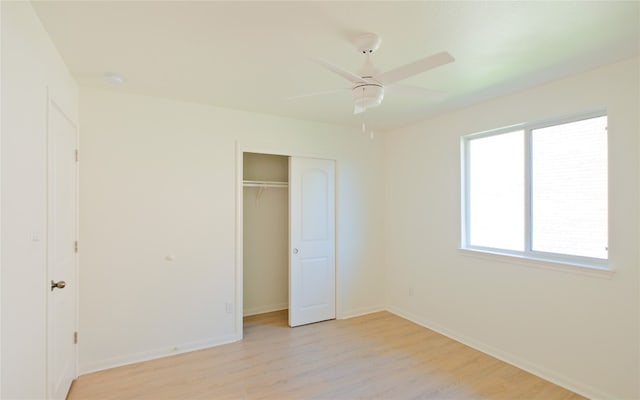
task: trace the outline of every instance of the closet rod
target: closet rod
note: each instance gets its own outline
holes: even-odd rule
[[[244,180],[243,182],[243,186],[246,187],[252,187],[275,188],[285,188],[289,187],[287,182],[269,181],[258,181]]]

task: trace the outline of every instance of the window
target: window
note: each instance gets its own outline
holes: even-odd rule
[[[608,257],[608,169],[607,146],[607,116],[601,113],[552,123],[531,124],[463,137],[463,205],[462,248],[500,253],[536,259],[569,263],[601,268],[606,266]]]

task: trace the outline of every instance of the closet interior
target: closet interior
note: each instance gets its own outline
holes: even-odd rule
[[[243,157],[243,315],[247,316],[280,310],[288,309],[289,296],[288,291],[288,247],[289,233],[288,188],[289,158],[285,156],[244,152]]]

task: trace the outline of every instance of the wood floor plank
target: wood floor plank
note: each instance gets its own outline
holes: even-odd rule
[[[293,328],[287,326],[286,310],[244,318],[244,341],[108,370],[82,376],[74,381],[68,400],[177,399],[249,399],[478,399],[577,400],[583,397],[464,345],[387,312],[380,312],[346,320],[330,321]]]

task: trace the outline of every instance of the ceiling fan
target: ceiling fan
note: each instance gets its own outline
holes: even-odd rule
[[[294,99],[312,96],[329,94],[345,90],[351,90],[354,104],[354,114],[358,114],[381,104],[385,93],[385,89],[401,92],[409,92],[425,94],[433,94],[438,92],[414,86],[400,85],[396,82],[452,62],[454,58],[447,52],[441,52],[401,66],[386,72],[380,73],[372,64],[370,57],[380,46],[381,38],[373,33],[366,33],[358,36],[354,42],[359,52],[365,54],[366,58],[362,67],[355,73],[351,72],[325,60],[317,58],[311,58],[317,63],[351,82],[352,86],[348,88],[324,91],[289,97],[289,99]]]

